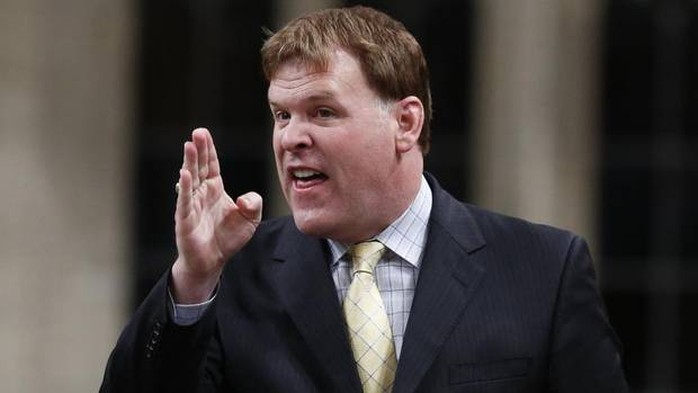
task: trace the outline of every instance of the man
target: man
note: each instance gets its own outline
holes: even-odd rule
[[[321,11],[299,18],[269,38],[262,50],[264,72],[269,82],[268,99],[274,122],[273,145],[278,175],[293,216],[261,222],[262,197],[250,192],[234,200],[225,193],[213,139],[206,129],[196,129],[184,147],[184,163],[179,175],[175,233],[179,255],[170,272],[157,284],[124,331],[107,365],[102,392],[172,391],[329,392],[626,392],[617,341],[604,313],[586,244],[571,233],[498,215],[454,200],[423,168],[423,158],[429,149],[431,106],[426,63],[418,43],[400,23],[375,10],[359,7]]]

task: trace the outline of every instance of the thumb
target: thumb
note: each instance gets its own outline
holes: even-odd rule
[[[254,192],[249,192],[237,198],[236,203],[242,216],[249,220],[255,224],[256,227],[261,221],[262,215],[262,211],[263,199],[258,193]]]

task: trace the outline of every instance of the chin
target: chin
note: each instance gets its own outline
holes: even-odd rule
[[[303,233],[310,236],[321,237],[327,237],[327,228],[322,224],[321,220],[316,217],[310,212],[300,212],[294,211],[293,216],[294,222],[297,228]]]
[[[329,220],[325,217],[320,216],[317,212],[311,212],[305,211],[303,212],[293,212],[294,223],[299,230],[306,235],[321,238],[327,238],[335,240],[342,241],[341,230],[342,226],[337,224],[336,219],[335,221]]]

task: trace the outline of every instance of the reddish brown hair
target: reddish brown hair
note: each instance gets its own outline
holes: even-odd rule
[[[424,107],[425,117],[419,143],[425,156],[430,146],[430,124],[432,113],[428,71],[427,65],[420,45],[402,24],[384,13],[368,7],[356,6],[357,7],[321,10],[298,18],[290,22],[279,31],[270,36],[261,50],[263,70],[267,81],[271,81],[280,66],[291,60],[297,60],[319,70],[326,70],[334,51],[338,48],[344,49],[357,58],[370,87],[384,100],[399,100],[412,95],[420,99]]]

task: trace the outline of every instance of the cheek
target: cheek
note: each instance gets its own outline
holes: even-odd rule
[[[277,181],[281,184],[281,189],[285,196],[287,192],[286,188],[284,184],[286,183],[285,174],[282,161],[282,151],[277,144],[275,140],[273,143],[273,149],[274,159],[277,175]]]
[[[369,170],[378,172],[389,169],[395,156],[395,146],[394,139],[389,136],[387,129],[367,137],[360,148],[356,153],[357,159],[364,167],[368,167]]]
[[[282,154],[282,150],[280,144],[280,140],[278,135],[275,131],[272,137],[272,147],[275,161],[277,165],[277,168],[281,169],[280,168]]]
[[[280,148],[280,136],[278,131],[277,130],[273,130],[271,143],[275,156],[278,155]]]
[[[356,135],[360,136],[355,138],[357,148],[360,152],[357,154],[362,154],[366,160],[370,160],[374,157],[383,157],[392,155],[395,148],[395,138],[394,131],[390,124],[386,121],[377,120],[368,124],[364,124],[357,128]]]

